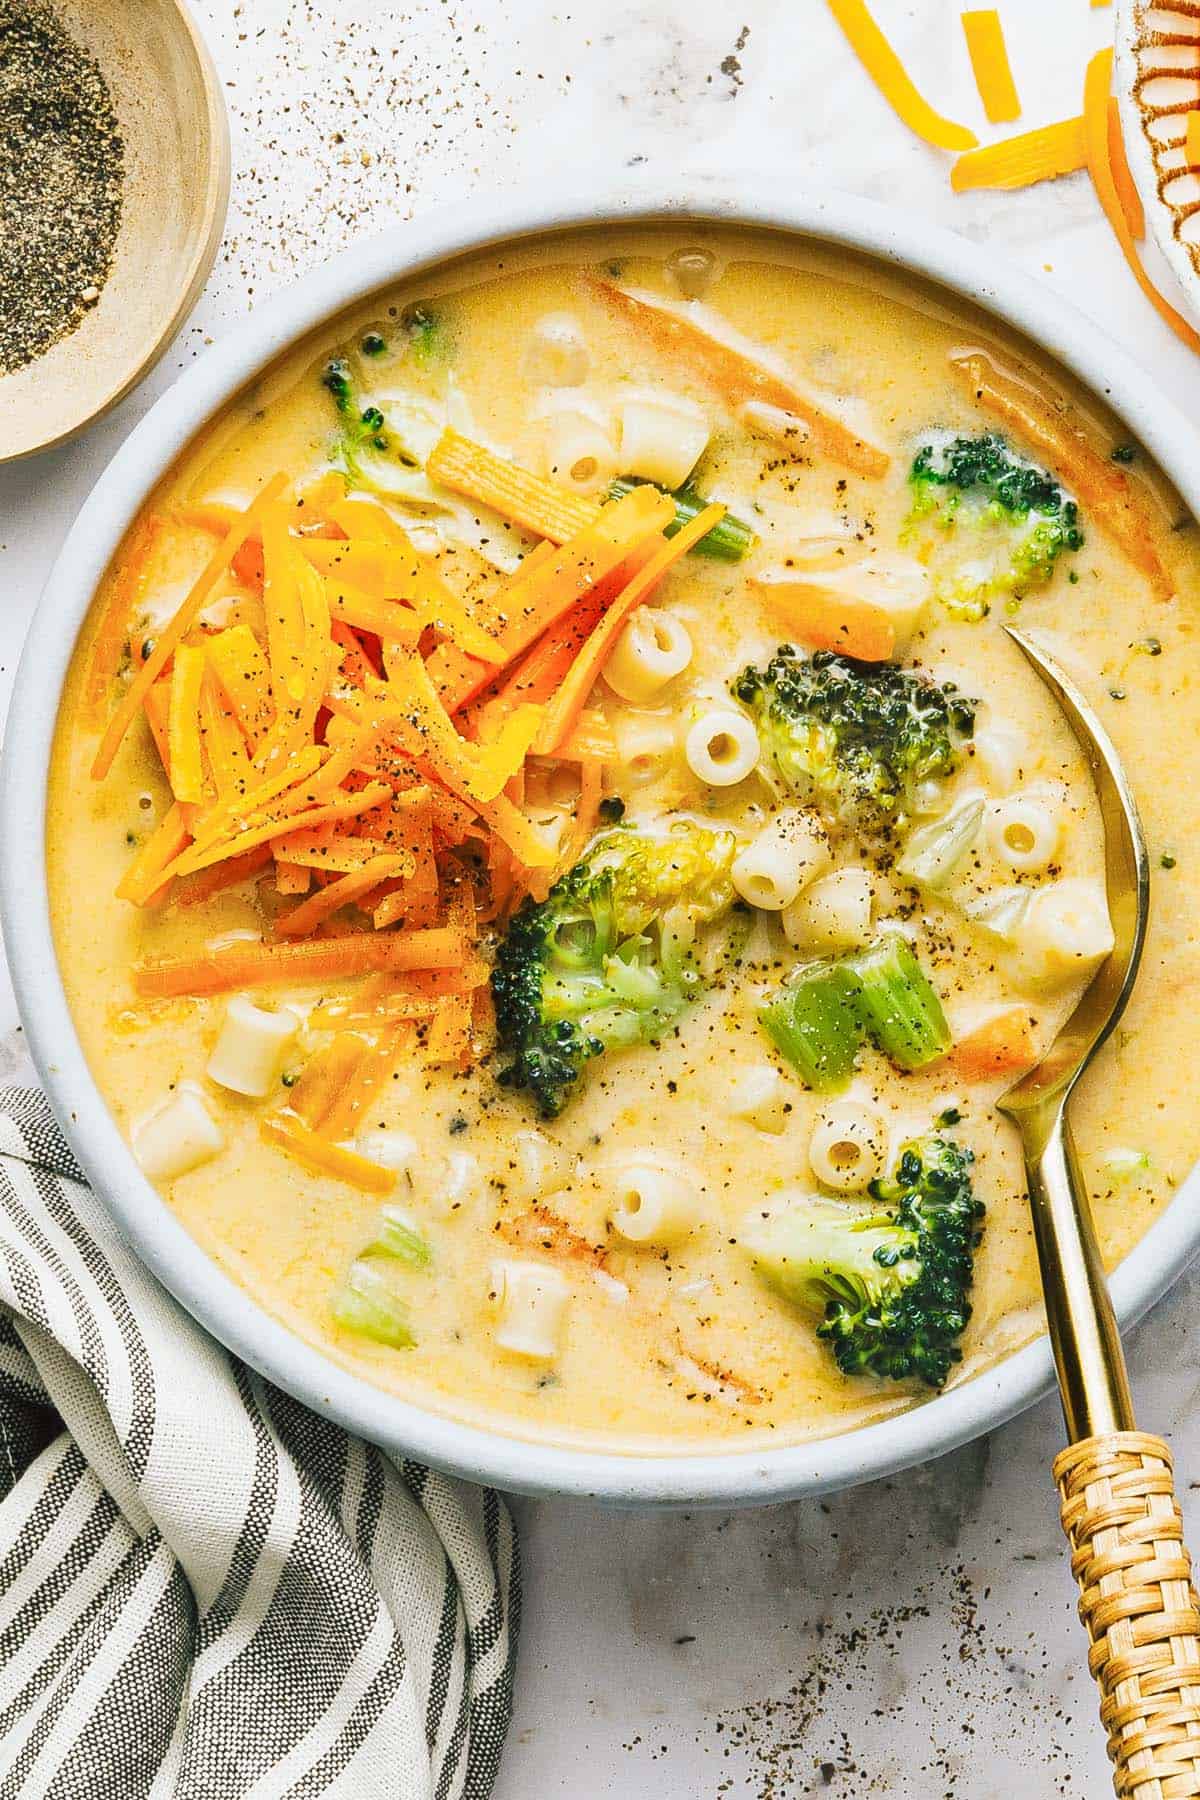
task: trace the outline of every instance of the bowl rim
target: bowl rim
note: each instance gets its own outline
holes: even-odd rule
[[[230,198],[232,174],[230,125],[221,83],[208,45],[184,0],[168,0],[163,10],[174,19],[181,42],[192,56],[206,116],[197,158],[203,163],[203,199],[188,256],[178,271],[174,289],[151,339],[132,362],[115,371],[101,396],[89,405],[84,413],[37,442],[27,442],[8,452],[0,448],[0,468],[67,444],[110,412],[154,369],[178,334],[196,304],[214,264],[224,232]]]
[[[829,1438],[778,1447],[639,1453],[549,1443],[489,1430],[400,1398],[345,1370],[268,1314],[208,1257],[142,1175],[91,1076],[68,1009],[51,934],[45,864],[46,778],[61,689],[80,625],[111,556],[145,496],[208,418],[290,343],[378,290],[460,256],[551,234],[645,224],[744,225],[846,248],[926,279],[1002,318],[1038,343],[1127,420],[1194,510],[1200,511],[1194,429],[1118,344],[1052,291],[952,233],[876,204],[830,191],[802,193],[757,176],[641,179],[583,203],[567,192],[502,194],[444,208],[345,252],[261,307],[178,380],[135,427],[94,488],[65,540],[34,616],[15,682],[0,780],[0,913],[14,987],[35,1065],[81,1164],[123,1234],[167,1289],[219,1341],[297,1399],[372,1442],[462,1477],[526,1494],[594,1499],[620,1505],[731,1506],[808,1496],[882,1477],[949,1451],[1027,1408],[1053,1385],[1052,1362],[1044,1335],[965,1383],[896,1416]],[[1161,1295],[1200,1247],[1200,1172],[1194,1171],[1111,1279],[1117,1313],[1127,1326]]]

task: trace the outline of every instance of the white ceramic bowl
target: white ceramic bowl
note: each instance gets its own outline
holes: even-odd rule
[[[1117,345],[1043,286],[997,263],[961,239],[885,209],[838,195],[799,195],[756,180],[623,189],[584,206],[570,197],[510,197],[448,210],[356,248],[265,305],[177,382],[135,429],[83,507],[50,577],[17,678],[0,787],[0,899],[8,957],[32,1053],[63,1128],[123,1232],[170,1291],[221,1341],[290,1393],[372,1441],[473,1479],[528,1493],[594,1497],[618,1504],[737,1505],[817,1493],[882,1476],[947,1451],[1016,1414],[1050,1388],[1053,1367],[1043,1338],[989,1371],[892,1419],[817,1443],[714,1454],[626,1455],[550,1446],[464,1424],[391,1396],[339,1368],[267,1315],[202,1252],[143,1177],[110,1116],[81,1053],[57,970],[44,879],[45,783],[59,698],[76,634],[107,562],[146,494],[210,415],[295,338],[373,291],[465,252],[581,226],[645,222],[746,223],[872,254],[982,305],[1039,342],[1116,409],[1200,513],[1200,472],[1193,429]],[[1200,1244],[1199,1180],[1194,1174],[1112,1280],[1117,1310],[1127,1324],[1168,1288]]]

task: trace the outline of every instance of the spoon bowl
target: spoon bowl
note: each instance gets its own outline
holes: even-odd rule
[[[157,362],[191,310],[216,257],[229,200],[230,164],[228,124],[218,79],[205,45],[180,0],[53,0],[53,15],[70,37],[97,63],[108,85],[124,146],[123,207],[111,272],[98,300],[75,329],[34,360],[0,378],[0,464],[66,441],[115,405]]]

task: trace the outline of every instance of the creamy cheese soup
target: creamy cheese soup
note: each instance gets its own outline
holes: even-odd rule
[[[714,231],[575,238],[461,265],[340,319],[268,371],[220,415],[164,481],[127,537],[85,627],[64,696],[51,777],[49,865],[56,940],[72,1009],[94,1076],[147,1174],[199,1244],[270,1314],[379,1387],[493,1429],[642,1452],[791,1441],[845,1430],[925,1400],[1006,1354],[1039,1330],[1038,1283],[1017,1143],[995,1100],[1044,1051],[1110,946],[1097,803],[1084,760],[1049,695],[1002,629],[1016,620],[1082,685],[1118,745],[1142,807],[1157,881],[1149,946],[1134,1003],[1078,1095],[1074,1123],[1110,1265],[1138,1241],[1200,1152],[1200,1122],[1185,1086],[1200,1049],[1197,995],[1196,529],[1142,452],[1094,400],[983,319],[874,266],[756,235]]]

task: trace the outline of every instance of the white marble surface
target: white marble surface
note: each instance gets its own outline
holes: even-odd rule
[[[517,1713],[498,1800],[700,1800],[887,1794],[906,1800],[1048,1800],[1110,1791],[1047,1470],[1057,1441],[1057,1411],[1051,1404],[913,1477],[813,1503],[733,1515],[637,1516],[523,1503],[527,1599]],[[38,591],[77,506],[134,421],[204,344],[302,270],[353,239],[485,186],[535,182],[546,168],[578,178],[579,191],[626,167],[772,168],[804,184],[835,185],[934,217],[1041,275],[1135,347],[1149,374],[1193,407],[1200,401],[1200,364],[1162,328],[1135,291],[1083,176],[1020,195],[953,197],[943,158],[910,138],[867,84],[820,0],[616,0],[570,11],[535,0],[201,0],[198,10],[219,62],[233,115],[236,179],[225,247],[196,316],[153,379],[80,444],[0,473],[0,692],[4,700]],[[1000,0],[1029,124],[1076,109],[1084,55],[1111,32],[1111,13],[1071,0]],[[1189,1328],[1200,1282],[1189,1278],[1133,1336],[1133,1372],[1146,1419],[1174,1436],[1184,1469],[1200,1476],[1200,1374]],[[951,0],[878,0],[877,12],[942,110],[978,124],[979,110]],[[28,1073],[7,985],[0,994],[0,1078]]]

